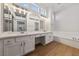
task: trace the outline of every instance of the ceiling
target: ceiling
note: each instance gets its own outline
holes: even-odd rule
[[[71,6],[75,4],[72,3],[38,3],[38,5],[48,10],[49,9],[50,9],[55,12],[58,13],[62,11]]]

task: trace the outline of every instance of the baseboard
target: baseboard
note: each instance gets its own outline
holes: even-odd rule
[[[55,42],[56,41],[64,44],[72,47],[77,48],[79,49],[79,41],[75,41],[68,39],[56,37],[54,37]]]

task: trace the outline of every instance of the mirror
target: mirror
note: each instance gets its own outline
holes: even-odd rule
[[[24,10],[17,9],[19,8],[15,6],[13,7],[9,7],[9,5],[8,4],[4,4],[3,11],[3,32],[10,32],[8,31],[13,32],[19,31],[18,32],[22,31],[26,31],[26,24],[27,26],[26,22],[27,24],[26,15],[27,15],[24,11]],[[11,10],[12,8],[13,10],[14,11]],[[14,8],[15,7],[17,8]],[[20,11],[21,11],[21,12],[20,13]],[[18,16],[18,17],[17,18],[17,16]]]
[[[13,29],[13,25],[12,27],[13,23],[13,19],[11,18],[13,18],[8,6],[6,5],[4,5],[3,12],[3,32],[11,31],[12,33]]]
[[[39,23],[37,22],[35,22],[35,31],[39,31]]]
[[[17,21],[17,31],[26,31],[26,21]]]

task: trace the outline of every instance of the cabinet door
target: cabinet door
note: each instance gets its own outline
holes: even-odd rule
[[[26,37],[26,38],[24,42],[24,54],[26,54],[34,50],[35,48],[35,40],[33,36],[30,36]]]
[[[53,41],[53,37],[52,34],[48,33],[47,35],[46,33],[45,44],[47,44]]]
[[[7,56],[16,56],[21,55],[21,50],[22,52],[21,48],[21,44],[19,43],[13,43],[15,44],[5,45],[4,48],[4,55]]]
[[[4,41],[0,40],[0,56],[3,56],[3,42]]]

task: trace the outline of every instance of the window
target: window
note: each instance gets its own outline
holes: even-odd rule
[[[39,23],[37,22],[35,22],[35,31],[39,31]]]
[[[28,4],[30,3],[18,3],[15,5],[17,5],[25,9],[28,9],[30,5]]]
[[[31,9],[35,12],[39,12],[39,8],[37,4],[31,4]]]
[[[47,13],[45,9],[41,8],[40,11],[41,16],[47,17]]]

